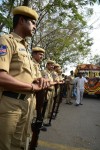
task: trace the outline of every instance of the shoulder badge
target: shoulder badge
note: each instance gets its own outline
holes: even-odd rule
[[[3,56],[7,54],[7,46],[5,45],[0,45],[0,56]]]

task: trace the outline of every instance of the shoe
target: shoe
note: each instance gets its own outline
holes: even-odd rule
[[[52,119],[55,119],[55,116],[53,114]]]
[[[68,103],[71,105],[74,103],[70,102]]]
[[[80,105],[83,105],[81,102]]]
[[[21,150],[24,150],[24,147],[21,147]]]
[[[69,105],[71,103],[68,102],[64,103]]]
[[[43,123],[43,127],[44,126],[48,127],[51,126],[51,123]]]
[[[79,106],[79,104],[75,104],[75,106]]]
[[[47,128],[46,127],[42,125],[40,129],[42,131],[47,131]]]
[[[36,147],[33,147],[32,150],[36,150]],[[30,146],[29,144],[29,148],[30,150]]]

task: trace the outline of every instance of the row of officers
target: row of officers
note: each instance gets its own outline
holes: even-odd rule
[[[54,96],[57,103],[57,98],[59,99],[59,93],[60,86],[63,82],[61,75],[62,71],[60,65],[55,63],[53,60],[49,60],[46,62],[46,66],[42,72],[40,68],[40,64],[45,54],[45,49],[38,47],[32,48],[32,53],[28,52],[29,46],[26,41],[26,37],[31,37],[36,29],[36,22],[39,16],[36,11],[28,7],[24,6],[19,6],[13,9],[13,32],[9,34],[0,36],[0,41],[0,150],[21,150],[22,148],[25,150],[31,149],[35,150],[36,146],[35,142],[38,138],[38,134],[42,125],[50,125],[51,122],[50,117],[52,120],[51,116],[54,104]],[[35,118],[35,123],[33,122],[33,136],[31,129],[31,123],[33,118]],[[44,104],[44,101],[46,101],[46,105],[45,109],[43,108]],[[30,140],[33,138],[33,141]],[[33,145],[33,147],[30,146]]]

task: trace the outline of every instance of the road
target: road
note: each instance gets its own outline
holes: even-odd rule
[[[65,100],[63,100],[60,106],[59,112],[56,119],[54,120],[52,120],[52,126],[48,128],[47,132],[45,132],[41,131],[39,138],[39,140],[37,150],[100,150],[100,98],[95,98],[87,97],[89,98],[84,98],[82,106],[75,106],[75,100],[73,100],[73,103],[74,104],[70,105],[65,104]]]

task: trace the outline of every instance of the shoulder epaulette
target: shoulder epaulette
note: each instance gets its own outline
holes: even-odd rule
[[[3,37],[8,38],[12,38],[14,37],[10,34],[4,34],[0,36]]]

